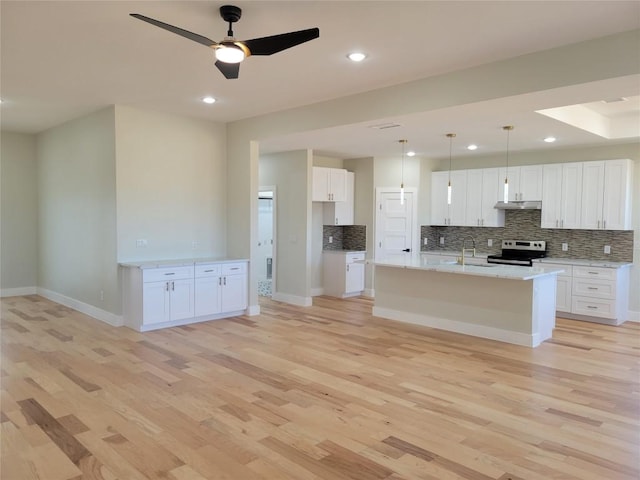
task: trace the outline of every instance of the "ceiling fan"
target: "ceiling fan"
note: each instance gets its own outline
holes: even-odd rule
[[[216,60],[215,65],[227,79],[234,79],[238,78],[240,62],[250,55],[270,55],[303,43],[319,37],[319,29],[315,28],[241,41],[235,39],[233,34],[232,25],[240,19],[242,11],[239,7],[230,5],[220,6],[220,15],[229,25],[227,35],[224,40],[217,42],[200,35],[166,23],[135,13],[129,14],[133,17],[164,29],[211,48],[215,50]]]

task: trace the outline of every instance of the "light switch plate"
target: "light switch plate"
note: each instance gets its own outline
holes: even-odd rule
[[[562,251],[568,251],[568,243],[562,243]]]
[[[333,236],[329,236],[328,240],[329,244],[332,244],[333,242]]]
[[[492,247],[493,243],[493,240],[492,239],[488,239],[487,241],[487,245],[488,247]]]
[[[609,245],[605,245],[604,248],[604,254],[611,254],[611,246]]]
[[[444,237],[440,237],[440,245],[444,245],[445,244],[445,240]]]

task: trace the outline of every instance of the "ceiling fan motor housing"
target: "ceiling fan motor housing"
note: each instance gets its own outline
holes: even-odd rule
[[[220,15],[226,22],[230,23],[234,23],[238,21],[241,17],[242,11],[239,7],[231,5],[224,5],[220,7]]]

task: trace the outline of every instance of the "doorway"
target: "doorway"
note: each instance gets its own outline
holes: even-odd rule
[[[270,297],[275,289],[275,241],[275,214],[276,210],[275,205],[276,200],[275,187],[260,187],[258,201],[258,233],[257,278],[258,286],[257,291],[259,296]]]
[[[375,259],[403,257],[418,251],[417,236],[415,232],[417,225],[417,207],[416,203],[417,193],[415,189],[405,188],[404,200],[401,204],[400,191],[396,188],[376,188],[376,195]]]

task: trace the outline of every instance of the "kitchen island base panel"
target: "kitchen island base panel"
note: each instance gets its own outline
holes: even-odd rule
[[[500,278],[471,276],[416,269],[409,269],[376,265],[376,294],[373,314],[380,317],[526,346],[533,347],[550,338],[555,324],[556,275],[543,276],[529,280],[515,280]]]

